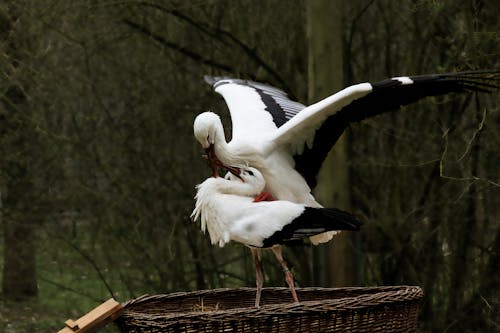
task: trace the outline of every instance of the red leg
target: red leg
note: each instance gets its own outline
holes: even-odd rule
[[[260,249],[254,248],[250,248],[254,261],[256,272],[256,287],[257,287],[255,303],[255,307],[259,308],[260,306],[260,302],[261,294],[263,283],[263,275],[262,264],[260,258]]]
[[[290,272],[282,255],[282,250],[281,246],[274,246],[276,247],[272,247],[272,250],[285,273],[285,278],[288,285],[292,294],[293,300],[295,303],[299,303],[298,297],[297,296],[294,285],[294,281],[292,273]]]

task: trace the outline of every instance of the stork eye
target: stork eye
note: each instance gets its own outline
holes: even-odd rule
[[[252,171],[248,170],[248,173],[250,176],[254,176],[254,173]]]

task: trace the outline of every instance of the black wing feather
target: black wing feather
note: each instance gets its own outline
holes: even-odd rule
[[[204,76],[205,81],[211,85],[214,89],[223,84],[238,84],[247,86],[253,88],[259,95],[262,101],[266,105],[266,109],[271,115],[274,122],[278,128],[285,123],[303,109],[305,108],[305,105],[291,100],[284,91],[275,87],[265,84],[253,81],[239,79],[235,79],[227,77],[220,77]]]
[[[408,77],[414,82],[410,84],[404,84],[398,79],[388,79],[371,84],[374,89],[371,93],[352,102],[327,119],[315,133],[312,148],[305,147],[302,154],[294,156],[297,171],[304,177],[311,188],[315,187],[317,183],[316,177],[324,160],[331,149],[345,130],[351,123],[356,122],[384,113],[398,110],[401,106],[410,104],[428,96],[436,96],[454,92],[460,93],[469,91],[486,92],[491,92],[499,88],[500,71],[478,71],[443,74],[436,74]]]
[[[282,230],[275,232],[272,236],[265,239],[263,247],[270,247],[274,245],[288,243],[329,231],[338,230],[347,230],[356,231],[360,229],[361,223],[355,216],[347,212],[334,208],[320,208],[306,207],[303,213],[289,224],[286,225]]]

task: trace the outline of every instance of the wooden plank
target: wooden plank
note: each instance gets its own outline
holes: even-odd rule
[[[71,319],[68,319],[65,323],[65,325],[69,328],[73,330],[75,330],[79,329],[79,328],[78,324]]]
[[[69,318],[65,323],[66,326],[57,333],[86,333],[94,331],[105,325],[107,323],[119,317],[123,309],[122,305],[118,302],[111,298],[83,316],[78,319],[74,321]]]
[[[73,330],[68,327],[66,327],[57,332],[60,333],[73,333],[77,332]]]

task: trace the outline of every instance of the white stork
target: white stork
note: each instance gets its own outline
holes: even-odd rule
[[[260,250],[264,248],[270,248],[283,268],[294,302],[299,302],[295,291],[293,277],[282,256],[281,245],[318,234],[334,230],[359,230],[361,224],[352,214],[336,209],[310,207],[284,200],[256,202],[254,198],[263,191],[265,184],[264,176],[255,168],[247,167],[238,172],[240,180],[233,176],[228,179],[217,177],[209,178],[197,186],[196,202],[195,207],[191,215],[194,221],[200,219],[202,232],[208,231],[212,244],[217,244],[221,247],[232,240],[250,247],[254,261],[256,270],[257,290],[255,304],[259,308],[263,279],[262,268],[260,258]]]
[[[262,83],[238,79],[205,76],[205,80],[225,99],[231,115],[232,123],[232,140],[228,143],[225,139],[224,130],[219,116],[211,112],[205,112],[197,116],[194,122],[194,135],[206,152],[216,175],[217,166],[238,167],[251,166],[261,170],[266,182],[265,190],[275,198],[304,204],[314,207],[321,207],[310,192],[316,185],[316,177],[325,158],[332,147],[350,124],[386,112],[398,110],[401,106],[409,104],[428,96],[435,96],[455,92],[465,92],[469,91],[490,92],[498,87],[499,71],[474,71],[467,72],[390,78],[376,83],[361,83],[346,88],[318,102],[307,107],[288,98],[286,93],[279,89]],[[311,240],[314,244],[329,241],[334,233],[314,236]]]

